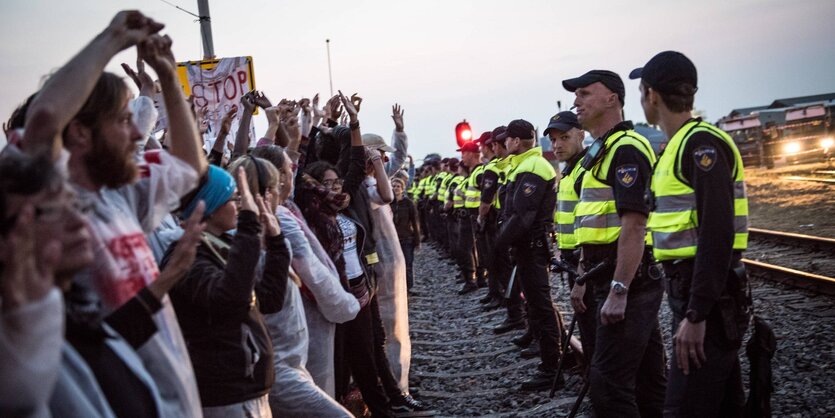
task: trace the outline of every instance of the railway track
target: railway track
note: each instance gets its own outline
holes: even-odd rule
[[[830,295],[835,295],[835,239],[761,229],[751,228],[749,232],[749,248],[744,261],[748,270],[751,275],[810,290],[819,293]]]

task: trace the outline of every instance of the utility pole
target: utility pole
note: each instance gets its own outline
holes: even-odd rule
[[[328,67],[329,77],[330,93],[330,97],[333,97],[333,90],[331,62],[330,49],[329,44],[330,46],[330,40],[326,38],[326,47],[327,51]]]
[[[211,21],[208,0],[197,0],[198,6],[198,10],[202,42],[203,43],[204,59],[211,59],[215,58],[211,25]]]

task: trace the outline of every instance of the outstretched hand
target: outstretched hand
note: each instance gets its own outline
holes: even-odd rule
[[[255,111],[257,104],[256,106],[254,95],[254,91],[250,91],[241,97],[241,103],[243,107],[245,114],[251,115]]]
[[[404,124],[403,120],[404,112],[400,105],[396,103],[396,104],[392,106],[392,118],[395,124],[395,130],[398,132],[403,132],[404,128]]]
[[[257,91],[254,91],[253,100],[256,105],[264,109],[272,107],[270,100],[265,96],[263,92],[255,90]]]

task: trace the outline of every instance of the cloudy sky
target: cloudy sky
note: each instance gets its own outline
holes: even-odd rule
[[[569,1],[541,0],[498,1],[420,0],[378,1],[319,1],[215,0],[210,2],[216,54],[220,57],[254,55],[256,85],[272,99],[309,97],[316,93],[329,94],[325,38],[331,38],[334,86],[348,93],[358,92],[366,99],[360,117],[364,132],[376,132],[387,138],[391,129],[390,106],[396,101],[404,107],[412,154],[418,159],[429,152],[454,153],[454,125],[465,117],[479,133],[521,116],[542,129],[561,101],[564,110],[572,104],[573,95],[563,90],[560,81],[594,69],[610,69],[624,76],[661,50],[674,49],[687,54],[699,69],[699,89],[695,105],[714,121],[734,108],[770,103],[775,98],[835,92],[835,2],[828,0],[703,0]],[[202,53],[199,26],[191,16],[159,0],[88,0],[66,1],[30,0],[0,3],[4,24],[0,26],[0,90],[0,115],[4,121],[18,103],[38,87],[41,77],[63,64],[107,24],[118,9],[137,8],[168,26],[163,31],[173,37],[177,60],[200,60]],[[626,80],[626,117],[638,122],[644,119],[639,103],[637,81]],[[107,69],[120,74],[119,62],[135,62],[134,50],[117,55]],[[196,0],[168,0],[196,14]],[[259,115],[255,127],[261,133],[266,125]]]

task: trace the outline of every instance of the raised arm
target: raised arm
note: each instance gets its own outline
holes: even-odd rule
[[[105,66],[115,54],[140,42],[165,27],[160,23],[156,22],[137,11],[120,11],[104,31],[97,36],[65,65],[48,80],[30,106],[27,117],[23,143],[26,150],[33,153],[47,153],[53,161],[58,159],[62,145],[60,134],[80,110],[96,84]]]
[[[188,164],[201,176],[205,174],[208,165],[202,149],[202,141],[196,122],[187,102],[183,96],[177,73],[177,65],[171,50],[172,40],[167,36],[152,35],[139,44],[140,57],[154,69],[160,81],[164,101],[168,116],[170,141],[168,142],[169,152]]]
[[[236,137],[234,147],[232,154],[233,159],[239,156],[246,155],[249,144],[249,129],[253,113],[255,110],[256,106],[252,92],[246,94],[241,98],[242,110],[238,129],[236,133]]]
[[[389,177],[394,175],[401,168],[408,157],[408,139],[404,129],[403,117],[404,113],[403,109],[396,103],[392,108],[392,118],[395,124],[395,129],[392,136],[392,144],[395,149],[389,161],[386,165],[386,173]]]

